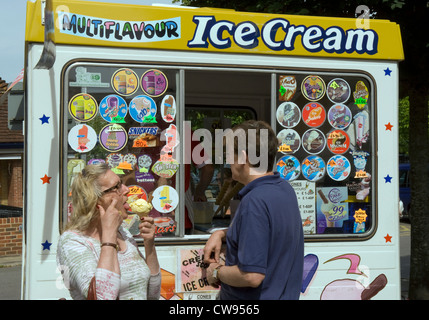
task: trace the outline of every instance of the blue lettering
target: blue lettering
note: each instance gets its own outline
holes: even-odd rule
[[[150,25],[146,25],[146,27],[144,29],[144,33],[146,37],[146,38],[151,39],[155,34],[155,29],[152,25],[148,24]]]
[[[223,32],[226,31],[231,35],[233,34],[235,27],[233,23],[228,21],[217,21],[213,26],[210,31],[209,36],[210,41],[215,48],[222,49],[229,48],[231,45],[231,41],[229,37],[227,39],[223,39],[222,36]]]
[[[178,26],[176,22],[172,21],[168,21],[165,23],[167,30],[167,35],[170,39],[172,37],[179,38],[178,30]]]
[[[97,35],[98,33],[98,26],[103,22],[100,20],[93,20],[92,23],[94,26],[94,35]]]
[[[249,21],[250,22],[243,22],[237,25],[236,30],[234,34],[234,42],[241,47],[247,49],[251,49],[257,47],[259,43],[258,38],[260,35],[258,27],[254,23]]]
[[[212,25],[213,25],[214,16],[194,16],[193,21],[197,26],[195,30],[193,39],[192,40],[188,42],[188,47],[191,48],[208,48],[209,44],[207,40],[208,35]]]
[[[344,51],[343,39],[345,39],[345,34],[344,30],[338,27],[331,27],[327,29],[325,33],[327,37],[323,42],[323,48],[325,52],[332,53],[334,52],[339,53],[343,53]]]
[[[136,136],[147,133],[145,134],[157,135],[158,131],[158,127],[130,127],[128,133],[129,136]]]
[[[373,54],[377,53],[378,36],[375,31],[371,30],[355,29],[350,29],[346,31],[346,35],[345,50],[347,53],[351,53],[355,51],[360,54],[364,53]]]
[[[73,35],[104,40],[129,42],[144,41],[142,42],[153,41],[162,41],[180,38],[180,17],[159,21],[150,22],[124,21],[118,21],[106,20],[99,18],[94,18],[82,15],[68,13],[62,12],[58,12],[60,24],[60,32]]]
[[[287,33],[284,42],[285,48],[286,50],[291,51],[295,49],[295,47],[294,46],[297,35],[303,35],[305,31],[305,26],[302,25],[298,26],[292,25],[288,28]]]
[[[321,40],[323,40],[323,31],[324,31],[321,27],[317,26],[312,26],[307,29],[307,30],[302,37],[302,43],[303,45],[308,51],[313,52],[317,52],[321,50],[322,50]]]
[[[333,26],[326,29],[315,25],[307,27],[303,25],[294,25],[284,18],[275,18],[268,21],[263,25],[260,31],[257,25],[250,21],[245,21],[236,25],[232,22],[223,20],[221,21],[216,21],[214,16],[194,16],[193,21],[196,25],[193,37],[188,43],[188,48],[208,48],[210,44],[217,49],[226,49],[232,47],[232,40],[238,46],[245,49],[251,49],[259,46],[259,36],[267,48],[274,51],[280,51],[284,50],[291,51],[295,49],[295,44],[298,36],[300,36],[303,48],[309,52],[319,52],[323,50],[328,53],[349,53],[368,54],[372,55],[377,53],[378,35],[374,30],[352,29],[345,31],[341,28],[337,26]]]
[[[279,51],[284,49],[284,45],[282,41],[277,41],[275,40],[277,32],[279,28],[286,32],[289,23],[287,20],[283,19],[273,19],[269,21],[262,27],[262,39],[266,46],[272,50]]]

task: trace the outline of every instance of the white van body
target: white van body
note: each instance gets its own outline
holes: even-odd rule
[[[178,131],[184,130],[186,108],[205,110],[250,110],[253,117],[269,122],[278,134],[283,128],[278,121],[279,75],[294,75],[298,80],[314,74],[324,79],[364,79],[370,94],[366,102],[370,116],[367,162],[371,178],[369,195],[362,201],[357,201],[355,193],[362,178],[353,169],[347,181],[330,179],[326,171],[324,183],[312,181],[301,173],[299,177],[290,181],[299,195],[305,233],[305,266],[301,299],[400,299],[400,276],[398,195],[398,63],[403,57],[402,51],[388,55],[381,48],[383,37],[388,37],[387,31],[379,29],[378,34],[379,52],[345,57],[348,53],[319,55],[311,52],[295,55],[293,50],[283,54],[267,54],[263,51],[242,49],[238,52],[199,49],[166,48],[164,44],[158,48],[132,47],[126,44],[113,46],[97,42],[67,43],[68,36],[55,31],[55,62],[47,69],[36,68],[47,46],[34,31],[27,32],[25,85],[26,89],[25,146],[25,219],[22,285],[22,299],[49,299],[70,298],[60,270],[56,263],[56,246],[67,217],[67,161],[74,157],[67,150],[67,136],[69,128],[65,119],[70,118],[67,103],[71,98],[75,67],[100,70],[102,76],[101,83],[110,83],[110,77],[103,78],[105,70],[127,68],[139,71],[153,69],[164,71],[176,85],[173,91],[177,103],[176,122]],[[181,187],[177,187],[179,205],[176,210],[177,227],[171,235],[157,238],[157,251],[163,275],[161,299],[216,299],[217,290],[208,286],[204,279],[182,275],[191,269],[191,264],[199,264],[203,247],[209,236],[209,232],[196,232],[186,235],[183,220],[185,193]],[[193,21],[188,16],[215,16],[217,21],[229,19],[230,11],[195,9],[176,9],[173,14],[171,9],[133,6],[122,7],[104,4],[93,4],[85,10],[86,3],[52,1],[53,10],[64,10],[64,5],[74,12],[80,8],[88,16],[124,20],[124,16],[143,8],[148,12],[169,16],[181,16],[182,36],[189,42],[204,41],[202,36],[184,29]],[[316,221],[319,202],[316,189],[331,190],[335,187],[346,204],[352,227],[346,233],[344,227],[334,227],[335,231],[328,235]],[[36,24],[43,30],[41,21],[34,22],[41,16],[41,0],[28,5],[28,28]],[[315,19],[313,23],[323,22],[325,31],[328,25],[339,26],[347,19]],[[185,184],[184,164],[181,163],[175,177],[178,186]],[[85,87],[81,82],[82,92],[97,92],[101,87]],[[235,13],[237,20],[249,21],[249,14]],[[342,154],[353,167],[351,149]],[[267,18],[255,13],[255,19],[274,20],[275,14]],[[366,224],[361,234],[355,228],[358,222]],[[336,154],[326,150],[326,164]],[[400,42],[400,36],[396,34],[389,41]],[[351,96],[356,90],[354,81],[350,86]],[[396,25],[382,20],[382,27]],[[299,82],[295,94],[300,94],[301,86]],[[301,143],[300,153],[306,151]],[[305,193],[308,187],[312,190],[310,194]],[[359,206],[352,209],[350,202]],[[324,105],[327,114],[330,105]],[[303,138],[304,129],[298,134]],[[380,26],[374,22],[374,30]],[[348,193],[345,199],[341,192]],[[360,112],[356,109],[353,116]]]

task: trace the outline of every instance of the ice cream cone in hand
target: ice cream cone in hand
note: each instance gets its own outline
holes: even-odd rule
[[[149,213],[152,209],[153,207],[151,203],[141,198],[137,200],[130,203],[129,205],[131,209],[132,212],[137,214],[140,218],[147,217]]]

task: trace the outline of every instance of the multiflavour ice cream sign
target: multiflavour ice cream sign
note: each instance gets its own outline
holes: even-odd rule
[[[246,50],[263,47],[263,50],[288,52],[292,51],[298,46],[302,46],[307,52],[311,53],[323,51],[327,53],[353,53],[373,55],[378,52],[378,33],[371,29],[350,29],[346,30],[339,26],[331,26],[326,28],[316,25],[307,26],[296,24],[284,18],[275,18],[258,25],[252,21],[246,21],[234,22],[217,18],[212,15],[197,15],[192,18],[192,24],[186,24],[186,28],[193,30],[191,39],[187,39],[187,48],[210,48],[220,50],[227,49],[235,46]],[[58,12],[60,33],[86,38],[113,42],[132,43],[161,42],[182,39],[182,17],[175,17],[166,19],[145,21],[108,19],[74,13]]]
[[[46,7],[45,18],[50,17],[51,24],[40,25],[43,9],[40,1],[28,2],[28,14],[26,36],[26,43],[49,41],[57,44],[127,48],[208,52],[217,53],[229,53],[346,58],[389,60],[403,60],[404,56],[399,25],[388,20],[372,19],[363,25],[358,18],[337,18],[310,16],[253,13],[207,8],[164,7],[139,5],[128,5],[109,3],[49,0]]]

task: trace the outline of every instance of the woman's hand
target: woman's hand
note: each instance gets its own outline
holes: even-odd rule
[[[119,228],[123,221],[121,212],[116,208],[117,199],[113,199],[110,205],[105,209],[99,204],[98,207],[100,213],[101,233],[102,231],[101,238],[101,242],[111,242],[116,243],[117,237],[117,232]]]
[[[155,232],[156,228],[154,224],[154,218],[150,217],[143,217],[139,225],[140,235],[144,240],[145,256],[146,262],[149,268],[152,275],[156,275],[160,273],[160,268],[156,252],[155,242],[154,237],[155,239]]]
[[[152,217],[144,217],[142,218],[141,219],[141,223],[139,224],[139,228],[141,237],[145,240],[145,244],[149,242],[154,242],[155,232],[154,218]]]

